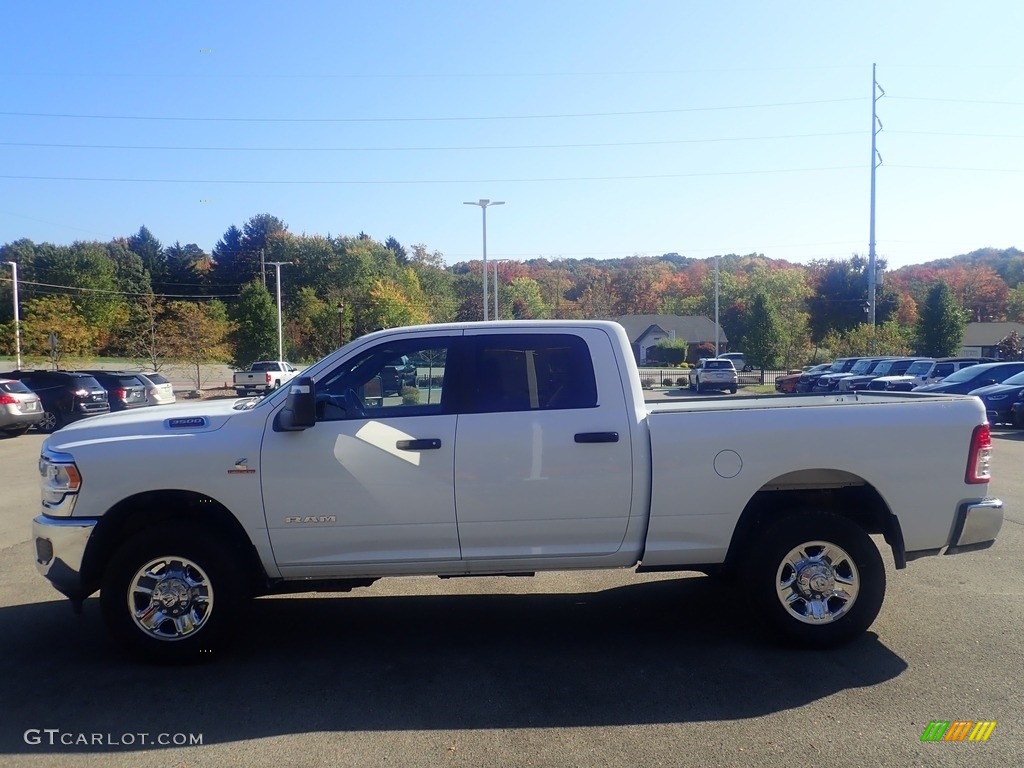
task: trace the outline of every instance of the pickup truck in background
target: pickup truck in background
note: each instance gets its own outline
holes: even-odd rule
[[[40,463],[43,503],[33,525],[36,568],[77,605],[97,590],[107,627],[136,654],[163,662],[201,659],[247,621],[246,601],[255,595],[303,591],[346,591],[388,576],[530,575],[545,570],[628,568],[647,571],[695,571],[736,580],[735,598],[755,629],[767,628],[794,647],[826,647],[847,641],[868,629],[882,607],[887,575],[872,534],[882,535],[899,570],[921,556],[965,552],[992,546],[1003,521],[1002,503],[988,494],[991,439],[983,408],[977,397],[908,393],[872,393],[704,398],[647,404],[626,331],[607,321],[526,321],[434,325],[385,330],[362,336],[314,365],[287,386],[259,400],[212,402],[99,416],[67,426],[44,441]],[[402,358],[438,361],[410,395],[379,394],[382,371]],[[899,434],[900,440],[878,440],[880,433]]]
[[[297,369],[288,362],[280,361],[259,361],[253,363],[247,371],[241,371],[234,373],[233,384],[237,394],[241,396],[269,392],[277,389],[290,380],[298,373]]]

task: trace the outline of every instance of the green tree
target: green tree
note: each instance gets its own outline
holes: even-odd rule
[[[943,281],[930,288],[926,301],[920,310],[917,328],[917,353],[938,357],[955,355],[961,345],[965,330],[965,313],[957,304],[947,283]]]
[[[746,332],[743,341],[745,355],[751,363],[762,368],[773,368],[778,367],[784,343],[781,326],[776,309],[767,299],[763,293],[758,293],[753,300]]]
[[[228,341],[232,328],[225,305],[216,299],[204,304],[184,301],[169,303],[168,308],[168,328],[174,341],[173,353],[175,357],[189,364],[192,380],[196,390],[201,390],[207,378],[203,374],[203,365],[212,362],[227,362],[231,357],[231,347]]]
[[[141,226],[137,233],[127,238],[127,248],[140,258],[142,265],[149,274],[152,281],[160,286],[167,278],[167,271],[161,243],[145,226]]]
[[[82,357],[95,355],[96,349],[96,333],[79,315],[71,299],[67,296],[48,296],[29,301],[22,324],[23,349],[26,355],[50,357],[49,336],[51,332],[56,334],[58,343],[55,361],[59,362],[68,357]]]
[[[140,360],[149,369],[155,372],[160,372],[175,352],[175,340],[171,335],[172,330],[167,322],[165,301],[154,294],[150,293],[137,299],[130,307],[129,319],[119,337],[119,346],[127,356]]]
[[[234,355],[231,363],[240,368],[246,368],[253,362],[259,360],[276,359],[278,353],[277,336],[277,311],[269,292],[262,284],[261,280],[253,280],[244,286],[230,313],[234,328]]]

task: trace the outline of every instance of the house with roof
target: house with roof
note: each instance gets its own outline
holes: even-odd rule
[[[997,348],[1000,341],[1015,331],[1024,340],[1024,323],[1010,322],[972,322],[967,324],[960,352],[960,356],[977,356],[997,358],[1001,357]]]
[[[684,340],[687,345],[687,358],[692,359],[696,352],[696,348],[702,344],[709,344],[714,347],[716,339],[716,324],[705,316],[650,315],[625,315],[614,319],[625,329],[638,365],[647,362],[649,358],[649,352],[661,339]],[[724,352],[727,348],[728,340],[726,334],[718,326],[718,336],[719,352]]]

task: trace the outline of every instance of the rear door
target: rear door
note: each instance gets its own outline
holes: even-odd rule
[[[570,333],[533,332],[493,333],[483,329],[467,330],[460,382],[455,458],[455,498],[462,555],[471,570],[495,570],[494,558],[525,559],[612,554],[620,549],[630,515],[633,476],[629,424],[624,396],[617,368],[608,338],[601,329],[579,328]]]

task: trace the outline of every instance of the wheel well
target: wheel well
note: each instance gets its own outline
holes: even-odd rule
[[[898,569],[904,568],[906,564],[902,532],[897,519],[876,489],[868,483],[838,487],[800,488],[781,488],[770,484],[753,496],[744,509],[737,523],[724,565],[726,572],[734,569],[744,549],[754,541],[765,527],[789,512],[804,509],[828,511],[851,520],[869,534],[883,534],[892,551]]]
[[[247,582],[254,592],[265,590],[268,580],[258,554],[244,529],[232,513],[221,503],[205,495],[190,491],[168,489],[146,492],[129,497],[119,502],[100,519],[91,537],[83,559],[81,575],[83,583],[95,591],[102,579],[104,569],[119,546],[126,540],[154,524],[167,521],[192,524],[202,528],[221,541],[235,553],[245,569]]]

